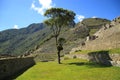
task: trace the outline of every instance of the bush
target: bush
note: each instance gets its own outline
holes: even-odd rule
[[[74,54],[73,59],[77,58],[76,54],[75,56]]]

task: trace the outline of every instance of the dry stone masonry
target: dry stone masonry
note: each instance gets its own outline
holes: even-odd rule
[[[8,79],[12,80],[10,79],[12,75],[13,77],[16,73],[17,74],[22,71],[27,69],[35,64],[34,59],[33,61],[33,57],[28,57],[24,58],[18,58],[4,59],[0,60],[0,80],[10,80]]]

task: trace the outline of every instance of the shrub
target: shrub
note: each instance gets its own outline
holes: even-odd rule
[[[75,56],[74,54],[73,59],[77,58],[76,54]]]

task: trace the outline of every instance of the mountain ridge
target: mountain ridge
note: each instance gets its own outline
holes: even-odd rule
[[[50,29],[51,28],[42,23],[32,23],[34,24],[30,24],[28,27],[20,29],[15,29],[7,30],[0,32],[0,54],[4,54],[19,55],[27,53],[34,53],[38,51],[38,53],[55,53],[56,49],[53,47],[55,46],[54,43],[54,38],[52,38],[52,33]],[[66,47],[64,51],[64,53],[70,52],[68,51],[73,47],[77,46],[82,43],[85,39],[85,37],[94,29],[92,28],[88,28],[89,26],[89,24],[85,23],[85,25],[83,25],[84,19],[83,22],[80,22],[75,25],[75,27],[67,27],[62,30],[60,37],[62,37],[66,39],[68,41],[66,42],[64,47]],[[101,22],[100,21],[100,25],[103,24],[111,22],[109,20],[105,20],[100,18]],[[92,22],[95,23],[99,21],[99,18],[97,18],[97,21],[95,18],[91,18]],[[95,29],[99,30],[98,26],[99,28],[99,23],[96,24],[98,24]],[[39,51],[40,48],[43,51]],[[97,30],[93,31],[96,32],[96,31]],[[91,36],[93,34],[92,32]],[[38,50],[35,49],[37,48]],[[69,49],[66,49],[67,48]]]
[[[36,23],[32,24],[25,28],[19,29],[12,29],[6,30],[1,32],[0,37],[0,45],[1,43],[0,47],[2,48],[3,46],[4,48],[2,51],[0,48],[0,52],[4,54],[4,53],[7,54],[14,54],[14,52],[15,48],[17,51],[15,53],[20,54],[20,52],[23,53],[21,52],[28,50],[26,49],[30,49],[31,46],[33,49],[33,45],[31,45],[35,43],[31,41],[39,41],[41,36],[38,35],[41,35],[45,32],[43,32],[39,34],[39,32],[43,30],[44,28],[45,30],[45,25],[42,24],[44,23],[38,23],[34,24]],[[21,50],[19,50],[20,46],[22,48],[23,46],[23,49]],[[38,36],[35,38],[33,37]]]
[[[87,36],[87,38],[85,42],[84,41],[85,45],[83,46],[79,46],[74,48],[70,51],[71,53],[77,50],[102,50],[117,49],[118,48],[119,50],[120,46],[120,35],[119,37],[120,33],[120,17],[116,17],[118,18],[113,19],[113,21],[112,21],[108,24],[106,24],[102,25],[102,28],[98,30],[98,31],[93,34],[94,39],[93,37],[93,39],[89,39],[93,36]]]

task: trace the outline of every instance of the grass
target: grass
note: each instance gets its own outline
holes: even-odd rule
[[[103,50],[94,50],[96,51],[90,50],[85,50],[77,51],[71,54],[87,54],[92,52],[96,52],[107,51],[110,53],[108,54],[116,54],[114,53],[120,54],[120,48],[115,48],[115,49]]]
[[[56,61],[50,62],[39,62],[31,68],[29,69],[17,78],[15,79],[18,80],[120,80],[120,68],[118,67],[109,67],[101,66],[96,64],[92,64],[84,60],[74,59],[70,59],[68,60],[64,60],[63,59],[62,64],[57,64],[57,62]]]
[[[92,35],[100,29],[91,29],[89,33],[91,35]]]
[[[111,54],[115,54],[114,53],[120,54],[120,48],[117,48],[109,50],[110,55]]]

